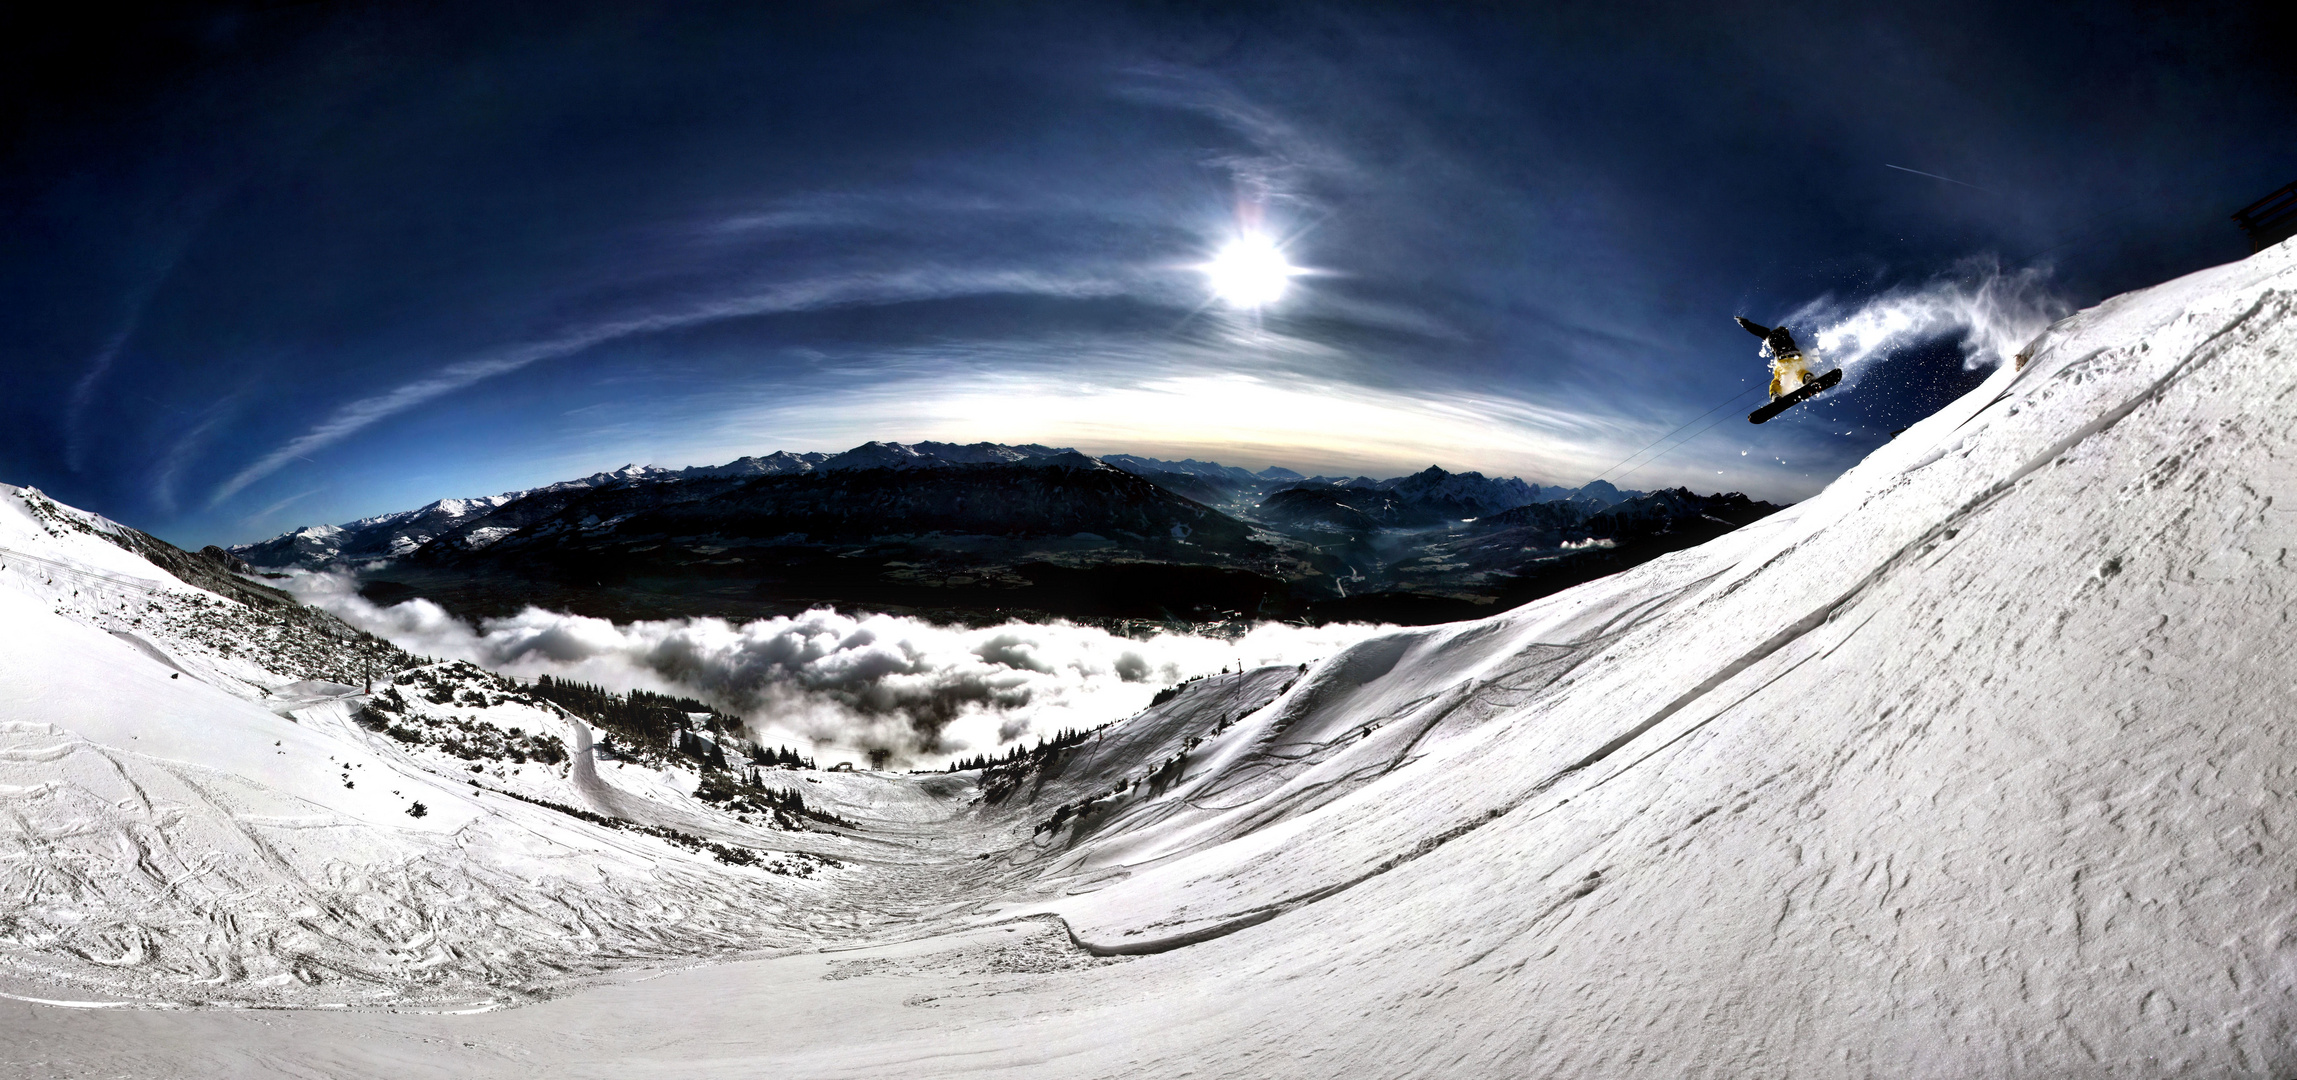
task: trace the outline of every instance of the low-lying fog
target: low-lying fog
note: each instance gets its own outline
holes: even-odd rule
[[[997,753],[1013,742],[1113,721],[1146,706],[1161,687],[1240,665],[1297,664],[1319,659],[1383,628],[1359,623],[1307,627],[1265,622],[1234,638],[1163,631],[1138,639],[1064,621],[1014,622],[978,628],[939,625],[911,617],[821,610],[736,624],[715,618],[620,623],[535,608],[470,625],[421,598],[383,608],[359,596],[349,575],[301,573],[285,582],[300,598],[412,652],[472,662],[524,678],[547,674],[623,690],[637,688],[692,696],[744,717],[756,741],[805,748],[825,765],[878,748],[892,752],[894,763],[925,767],[978,753]]]

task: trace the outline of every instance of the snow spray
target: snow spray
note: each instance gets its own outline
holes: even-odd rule
[[[2072,306],[2048,285],[2048,269],[2029,267],[2006,272],[1992,257],[1965,259],[1949,273],[1918,285],[1896,287],[1856,304],[1845,304],[1828,295],[1806,304],[1783,321],[1800,334],[1814,326],[1816,333],[1805,336],[1817,358],[1815,368],[1841,367],[1847,384],[1855,384],[1871,360],[1914,345],[1956,337],[1968,371],[1991,368],[2008,360],[2050,324],[2070,312]]]

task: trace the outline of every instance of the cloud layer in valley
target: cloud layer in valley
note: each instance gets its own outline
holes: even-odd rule
[[[738,624],[712,618],[621,623],[533,608],[472,627],[425,599],[381,607],[359,597],[347,576],[305,574],[293,580],[297,595],[413,652],[465,660],[520,677],[547,674],[622,689],[639,688],[695,696],[742,716],[761,743],[804,745],[825,761],[883,748],[907,764],[930,764],[1071,728],[1095,726],[1137,711],[1163,686],[1230,667],[1306,663],[1329,655],[1379,629],[1361,624],[1307,628],[1265,623],[1234,639],[1166,632],[1135,639],[1065,622],[1014,622],[979,628],[943,626],[907,617],[819,610]]]

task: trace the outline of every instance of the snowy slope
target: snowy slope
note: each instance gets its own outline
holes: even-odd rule
[[[2285,1076],[2297,1071],[2297,799],[2291,798],[2297,689],[2287,666],[2297,474],[2297,252],[2288,246],[2108,302],[2051,327],[2024,363],[1906,432],[1812,500],[1707,544],[1484,621],[1372,638],[1317,666],[1211,679],[1028,770],[1026,785],[956,813],[965,778],[840,777],[854,814],[898,807],[908,835],[975,871],[945,892],[873,894],[875,947],[767,959],[597,988],[524,1008],[471,1017],[0,1010],[18,1059],[196,1075],[935,1076]]]
[[[267,611],[187,584],[105,537],[125,530],[26,489],[0,488],[0,823],[0,979],[62,980],[102,992],[178,1002],[495,1000],[543,991],[572,975],[638,961],[784,944],[812,920],[778,910],[821,889],[818,861],[769,853],[838,850],[840,838],[749,829],[686,798],[693,776],[646,776],[635,798],[659,804],[651,813],[616,815],[770,852],[742,869],[653,833],[605,827],[521,798],[592,810],[615,792],[589,772],[589,733],[564,713],[494,698],[491,707],[464,703],[491,686],[475,669],[444,685],[467,693],[442,707],[418,698],[406,710],[473,731],[506,730],[520,747],[541,736],[586,752],[555,767],[509,755],[445,755],[433,740],[404,744],[351,723],[361,688],[316,677],[406,657],[310,609]]]
[[[2290,361],[2293,254],[2286,248],[2110,302],[2051,328],[2023,370],[2009,369],[1874,455],[1815,499],[1722,540],[1482,623],[1363,643],[1302,682],[1292,695],[1339,694],[1334,708],[1268,709],[1264,752],[1294,762],[1330,755],[1255,799],[1204,798],[1129,833],[1116,829],[1069,856],[1081,870],[1125,864],[1123,880],[1049,902],[1089,945],[1234,931],[1204,962],[1252,963],[1270,982],[1255,1012],[1314,1016],[1305,1040],[1443,1047],[1449,1072],[1688,1073],[2289,1071],[2297,1013],[2296,880],[2284,841],[2297,820],[2287,789],[2297,691],[2286,669],[2297,448],[2297,368]],[[1369,684],[1347,670],[1398,646],[1404,655]],[[1342,748],[1327,734],[1349,724],[1375,728]],[[1395,1010],[1375,1029],[1350,1023],[1366,1009]],[[1310,815],[1271,806],[1329,799]],[[1338,962],[1350,978],[1311,977]]]

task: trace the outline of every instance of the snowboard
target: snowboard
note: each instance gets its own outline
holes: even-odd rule
[[[1840,382],[1842,371],[1838,368],[1811,379],[1795,390],[1774,399],[1750,413],[1747,419],[1754,424],[1761,424],[1789,408],[1818,394]]]

